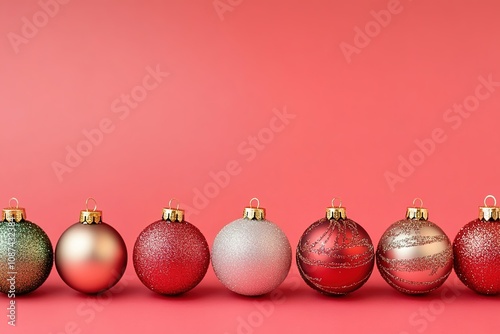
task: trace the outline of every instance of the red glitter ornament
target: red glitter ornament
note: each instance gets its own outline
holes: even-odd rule
[[[479,207],[479,218],[468,223],[460,230],[455,239],[453,244],[454,258],[454,267],[458,277],[465,285],[474,291],[481,294],[491,295],[500,294],[500,208],[496,206],[496,200],[494,196],[489,195],[485,198],[483,207]],[[486,202],[489,197],[494,200],[494,206],[487,206]]]
[[[133,261],[135,270],[142,283],[151,290],[160,294],[171,295],[181,294],[192,289],[202,280],[206,273],[209,265],[210,255],[208,244],[202,233],[193,225],[183,220],[184,210],[170,208],[171,199],[168,208],[164,208],[162,220],[156,221],[144,229],[139,236],[135,244],[133,254]]]
[[[335,197],[332,201],[332,207],[326,208],[327,216],[314,223],[306,230],[300,239],[297,247],[296,258],[300,274],[308,285],[319,292],[330,295],[343,295],[351,292],[361,287],[368,279],[372,272],[374,264],[374,248],[370,237],[362,227],[352,220],[347,218],[345,208],[340,206],[334,208]]]

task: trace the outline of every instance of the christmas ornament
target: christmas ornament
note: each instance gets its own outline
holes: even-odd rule
[[[302,235],[297,246],[296,258],[299,271],[305,282],[311,287],[320,292],[331,295],[343,295],[351,292],[362,286],[368,279],[372,272],[374,264],[374,248],[370,237],[362,227],[352,220],[346,217],[346,209],[340,205],[334,208],[335,197],[332,201],[332,206],[326,209],[326,218],[321,218],[310,226]]]
[[[53,265],[53,252],[52,245],[47,235],[40,227],[26,219],[26,213],[24,208],[19,208],[18,201],[16,198],[11,198],[8,208],[3,209],[2,218],[0,225],[0,292],[7,294],[9,298],[13,298],[18,295],[25,294],[33,291],[42,285],[49,275]],[[10,204],[14,201],[16,202],[15,208]]]
[[[265,219],[265,209],[259,207],[259,199],[251,198],[250,207],[245,207],[242,219],[238,219],[223,227],[214,240],[212,252],[212,263],[216,276],[229,289],[240,294],[250,296],[263,295],[273,290],[281,284],[288,274],[291,263],[291,248],[287,237],[277,225]],[[252,208],[252,202],[257,200],[257,206]]]
[[[460,230],[455,239],[453,244],[454,258],[454,267],[458,277],[465,285],[474,291],[481,294],[491,295],[500,293],[500,208],[496,206],[496,198],[489,194],[484,200],[484,206],[479,207],[479,218],[468,223]],[[488,206],[487,203],[488,198],[492,198],[494,202],[493,206]]]
[[[207,271],[210,260],[209,248],[205,238],[198,228],[183,219],[185,210],[180,210],[178,204],[176,209],[172,209],[170,200],[168,208],[164,208],[162,218],[145,228],[140,234],[134,246],[133,256],[134,268],[139,278],[144,285],[153,291],[161,294],[172,295],[180,294],[190,290],[200,283]]]
[[[102,221],[102,211],[97,211],[97,205],[92,197],[86,200],[86,210],[81,211],[79,222],[69,227],[61,236],[56,246],[55,257],[56,268],[63,281],[72,288],[82,293],[93,294],[101,293],[114,286],[122,276],[125,270],[127,262],[127,252],[125,244],[119,233],[112,227]],[[88,209],[89,199],[95,202],[93,210]]]
[[[376,252],[377,266],[383,278],[393,287],[401,292],[409,294],[420,294],[429,292],[441,286],[449,275],[453,265],[453,258],[451,242],[444,232],[435,224],[428,220],[428,210],[422,207],[423,201],[417,198],[413,202],[413,207],[407,208],[406,219],[398,221],[391,225],[382,236]],[[421,203],[420,207],[415,207],[415,203],[418,199]]]

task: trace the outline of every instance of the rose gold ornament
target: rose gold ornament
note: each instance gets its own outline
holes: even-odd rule
[[[406,215],[406,219],[395,222],[385,232],[381,238],[376,252],[377,266],[383,278],[393,287],[401,292],[409,294],[420,294],[430,292],[443,284],[451,272],[453,264],[453,256],[451,242],[444,232],[435,224],[428,220],[428,210],[422,207],[422,200],[416,198],[413,203],[417,200],[421,202],[421,207],[408,207]]]
[[[101,221],[103,212],[97,210],[97,204],[92,210],[88,210],[88,201],[94,199],[90,198],[86,202],[87,206],[86,210],[81,211],[80,222],[69,227],[62,235],[57,244],[55,252],[55,260],[56,268],[60,276],[67,285],[80,292],[90,294],[100,293],[114,286],[122,276],[125,270],[127,262],[127,252],[125,244],[119,233],[111,226]]]

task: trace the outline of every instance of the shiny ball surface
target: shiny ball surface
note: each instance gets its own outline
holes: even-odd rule
[[[355,222],[349,219],[330,220],[323,218],[312,224],[304,233],[300,239],[297,247],[296,258],[299,271],[305,282],[314,289],[322,293],[330,295],[343,295],[351,292],[359,288],[367,281],[371,274],[374,266],[374,249],[371,239],[365,230]]]
[[[462,228],[457,235],[453,243],[454,259],[454,267],[458,277],[465,285],[474,291],[481,294],[492,295],[500,293],[500,222],[486,222],[478,219],[469,223]]]
[[[133,261],[135,270],[142,283],[151,290],[160,294],[171,295],[181,294],[192,289],[201,282],[207,271],[210,260],[210,252],[206,239],[198,228],[188,222],[170,222],[161,220],[151,224],[142,231],[136,241],[133,253]]]
[[[72,288],[80,292],[88,294],[95,294],[103,292],[112,287],[120,280],[126,268],[127,260],[127,252],[125,244],[119,233],[112,227],[106,223],[94,224],[88,224],[76,223],[68,228],[61,236],[56,246],[55,257],[56,268],[60,276],[65,283]]]
[[[39,226],[29,221],[23,220],[17,223],[15,222],[4,221],[0,222],[0,292],[7,294],[22,295],[33,291],[42,285],[50,274],[53,264],[53,252],[52,245],[47,235]],[[9,274],[9,272],[14,272],[17,274]]]
[[[268,220],[251,220],[242,218],[234,221],[221,229],[214,241],[212,251],[212,263],[216,276],[228,289],[241,295],[254,296],[266,294],[279,286],[287,276],[291,263],[291,249],[290,244],[286,236],[278,226]]]
[[[388,284],[401,292],[409,294],[420,294],[429,292],[441,286],[450,274],[453,266],[453,254],[451,242],[442,229],[432,222],[424,220],[400,220],[389,227],[382,236],[377,249],[377,266],[382,276]]]

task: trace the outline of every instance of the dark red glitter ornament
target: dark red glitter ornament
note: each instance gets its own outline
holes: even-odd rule
[[[496,206],[496,200],[493,196],[489,195],[484,200],[484,206],[479,208],[479,218],[468,223],[460,230],[455,239],[453,244],[454,258],[454,267],[458,277],[465,285],[474,291],[481,294],[491,295],[500,294],[500,208]],[[487,206],[486,202],[488,198],[494,198],[494,206]]]
[[[209,248],[205,238],[198,228],[183,219],[184,211],[170,208],[163,208],[163,215],[162,219],[151,224],[142,231],[135,244],[133,254],[134,267],[139,278],[146,287],[159,294],[174,295],[186,292],[198,285],[205,275],[209,266],[210,256]]]

